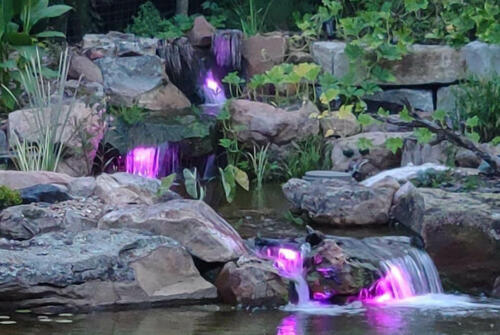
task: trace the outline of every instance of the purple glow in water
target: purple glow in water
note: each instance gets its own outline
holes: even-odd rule
[[[277,335],[299,335],[298,322],[296,315],[292,314],[284,318],[281,322],[277,329]]]
[[[210,69],[207,73],[202,87],[205,98],[206,104],[224,104],[226,100],[226,97],[222,86],[219,81],[215,79],[212,71]]]
[[[156,147],[144,147],[140,146],[135,148],[127,153],[126,160],[126,172],[139,175],[144,177],[155,178],[158,176],[159,162],[159,149]]]
[[[404,257],[391,260],[381,263],[384,270],[384,276],[375,282],[370,288],[361,290],[358,297],[362,302],[377,304],[384,304],[399,300],[407,299],[415,296],[433,293],[442,293],[442,288],[437,269],[427,253],[417,250],[412,250],[409,254]]]
[[[175,143],[167,143],[169,142],[156,146],[140,146],[133,149],[127,153],[125,163],[126,172],[150,178],[157,178],[166,176],[179,170],[180,166],[179,157],[179,146]]]

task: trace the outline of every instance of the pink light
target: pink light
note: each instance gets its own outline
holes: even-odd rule
[[[207,87],[216,93],[220,92],[220,88],[215,80],[211,79],[212,78],[208,78],[207,77],[206,82]]]
[[[154,178],[158,176],[159,164],[159,152],[158,148],[154,147],[137,147],[127,153],[126,160],[126,172],[139,175],[145,177]]]
[[[394,265],[390,265],[388,270],[385,276],[376,281],[369,289],[363,289],[359,294],[359,299],[367,303],[383,304],[396,300],[409,298],[415,296],[412,288],[411,281],[407,274],[398,267]]]
[[[206,103],[211,104],[223,104],[226,100],[224,92],[221,85],[218,80],[216,80],[211,70],[209,70],[206,75],[204,82],[204,84],[202,88],[205,96]]]

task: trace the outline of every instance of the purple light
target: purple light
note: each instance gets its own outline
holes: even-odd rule
[[[207,104],[221,104],[225,103],[226,99],[224,91],[221,84],[219,82],[214,76],[211,70],[207,72],[202,89],[204,94],[205,98]]]
[[[317,301],[326,301],[330,299],[333,295],[333,293],[324,291],[326,292],[313,292],[313,299]]]
[[[298,324],[297,319],[295,315],[289,315],[283,319],[278,327],[277,331],[277,335],[299,335],[298,330]]]
[[[409,278],[407,273],[395,265],[391,265],[388,270],[385,276],[376,281],[370,288],[361,290],[359,294],[359,299],[364,302],[368,303],[381,304],[387,303],[395,300],[399,300],[409,298],[415,296],[411,284],[411,278]]]
[[[154,147],[137,147],[127,153],[126,160],[126,172],[139,175],[144,177],[155,178],[158,176],[159,164],[159,152],[158,148]]]

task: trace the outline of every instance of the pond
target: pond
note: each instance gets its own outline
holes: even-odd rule
[[[498,334],[500,330],[500,301],[472,300],[466,297],[443,295],[432,297],[421,297],[409,302],[399,303],[395,306],[375,307],[364,307],[360,304],[352,304],[348,306],[312,307],[296,310],[279,309],[250,311],[215,305],[152,309],[132,311],[108,312],[96,312],[91,314],[59,317],[49,317],[55,321],[41,322],[36,315],[18,314],[11,317],[18,323],[10,325],[0,325],[0,334],[5,335],[23,334],[28,335],[77,335],[81,334],[104,335],[195,335],[327,335],[386,334]],[[54,320],[72,320],[72,323],[62,324]]]

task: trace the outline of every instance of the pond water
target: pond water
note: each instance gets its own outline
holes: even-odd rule
[[[362,306],[359,302],[347,306],[311,307],[296,309],[290,308],[250,311],[233,309],[229,307],[216,305],[175,308],[162,308],[132,311],[110,312],[96,312],[91,314],[59,317],[50,317],[52,321],[40,322],[36,315],[18,314],[11,316],[18,323],[9,325],[0,325],[0,334],[5,335],[23,334],[28,335],[146,335],[280,335],[382,334],[437,334],[500,334],[500,301],[474,300],[460,296],[440,295],[442,296],[426,296],[388,306]],[[54,320],[72,320],[72,323],[62,324]]]

